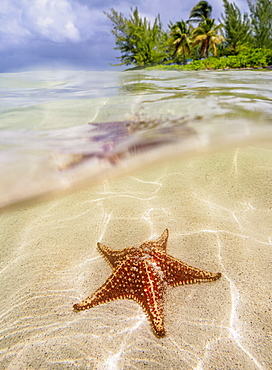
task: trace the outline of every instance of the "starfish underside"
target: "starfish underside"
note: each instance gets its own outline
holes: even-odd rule
[[[145,242],[138,247],[126,248],[122,250],[115,250],[98,243],[99,250],[104,256],[113,269],[112,275],[107,279],[105,283],[90,296],[80,303],[74,305],[74,310],[84,310],[113,300],[126,298],[135,300],[141,305],[149,318],[153,329],[157,336],[161,337],[165,335],[164,320],[164,297],[167,286],[173,287],[174,286],[216,280],[221,277],[221,273],[213,273],[204,271],[190,266],[173,257],[166,253],[167,242],[169,234],[167,228],[157,240]]]

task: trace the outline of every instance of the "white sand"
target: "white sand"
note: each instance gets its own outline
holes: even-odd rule
[[[272,366],[270,333],[271,329],[271,257],[272,235],[272,152],[267,148],[248,148],[208,156],[186,162],[178,161],[156,166],[141,172],[51,201],[29,203],[1,215],[1,321],[0,332],[1,368],[14,369],[168,369],[268,369]],[[215,282],[168,289],[166,305],[166,337],[161,339],[155,336],[141,307],[135,302],[126,300],[113,302],[82,312],[74,313],[72,305],[90,294],[105,281],[112,271],[96,248],[97,241],[116,249],[139,244],[160,235],[167,226],[170,232],[168,253],[193,266],[215,272],[222,271],[223,277]]]

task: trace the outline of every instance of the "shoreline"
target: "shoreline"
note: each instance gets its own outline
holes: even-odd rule
[[[194,71],[235,71],[242,70],[240,71],[249,70],[272,70],[272,65],[253,67],[241,67],[233,68],[229,67],[223,68],[213,68],[193,69],[189,69],[181,68],[187,66],[190,64],[184,65],[180,65],[176,64],[178,65],[160,65],[147,67],[149,66],[143,67],[139,66],[126,69],[122,72],[134,71],[141,70],[159,70],[164,71],[162,70],[169,71],[189,71],[187,72]]]
[[[180,70],[185,71],[208,70],[240,70],[268,69],[272,68],[272,49],[252,49],[240,53],[236,55],[233,55],[217,57],[211,56],[205,59],[191,60],[186,64],[182,65],[174,62],[175,61],[168,60],[168,64],[161,64],[145,66],[137,66],[133,68],[126,69],[126,71],[131,70],[145,69],[150,70]]]
[[[223,68],[214,68],[192,69],[174,68],[168,68],[164,66],[160,69],[159,66],[155,67],[147,67],[143,69],[151,70],[162,70],[181,71],[224,71],[230,71],[243,70],[241,71],[248,70],[263,70],[272,69],[272,65],[268,65],[270,66],[249,67],[240,67],[234,68],[229,67]]]

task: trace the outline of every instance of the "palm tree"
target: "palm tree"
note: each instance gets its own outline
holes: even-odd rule
[[[218,35],[217,32],[224,26],[221,24],[217,25],[215,24],[215,20],[210,18],[207,18],[202,21],[197,28],[194,29],[193,33],[194,41],[193,46],[200,44],[201,44],[201,55],[205,58],[209,57],[208,56],[208,52],[210,47],[212,48],[213,55],[217,57],[217,50],[216,45],[221,43],[226,40],[225,39],[222,35]]]
[[[186,64],[186,54],[190,56],[190,47],[191,39],[190,41],[191,28],[184,20],[177,22],[174,25],[170,24],[169,26],[171,30],[170,37],[170,47],[174,47],[174,51],[173,55],[176,56],[174,57],[182,55],[183,57],[183,63]]]
[[[190,13],[189,21],[196,22],[201,22],[206,19],[211,17],[212,10],[212,6],[206,1],[199,1],[199,3],[194,6]]]

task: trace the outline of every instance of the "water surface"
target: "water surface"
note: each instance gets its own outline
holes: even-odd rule
[[[94,72],[46,72],[36,71],[23,73],[2,74],[0,81],[1,104],[0,109],[0,142],[1,180],[0,205],[4,206],[29,197],[71,187],[76,183],[87,179],[89,184],[124,170],[116,164],[130,159],[128,170],[144,163],[139,159],[131,160],[140,153],[153,152],[145,157],[145,163],[177,154],[184,156],[202,151],[207,151],[257,140],[269,140],[271,136],[271,71],[252,71],[186,72],[164,71]]]

